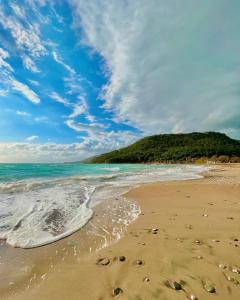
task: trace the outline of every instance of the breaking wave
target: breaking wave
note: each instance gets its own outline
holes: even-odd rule
[[[119,167],[110,167],[103,167],[105,173],[85,176],[68,176],[64,177],[28,179],[8,182],[0,182],[0,239],[5,239],[7,243],[15,247],[30,248],[41,246],[54,242],[69,235],[83,227],[92,218],[94,211],[94,207],[99,203],[114,198],[119,197],[132,188],[144,183],[159,181],[192,179],[200,177],[198,174],[206,169],[205,167],[193,166],[168,166],[156,168],[148,167],[144,166],[144,169],[134,167],[121,171]],[[136,206],[133,211],[128,212],[129,220],[135,219],[136,211]],[[110,170],[111,174],[106,174],[106,169]],[[131,213],[134,214],[134,218],[131,217]]]

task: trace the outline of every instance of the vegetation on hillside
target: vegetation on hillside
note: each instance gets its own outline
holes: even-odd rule
[[[217,162],[240,162],[240,141],[232,139],[223,133],[211,132],[201,133],[195,132],[194,133],[182,134],[163,134],[146,137],[127,147],[107,153],[91,158],[92,163],[143,163],[157,162],[168,163],[199,162],[204,162],[207,160],[211,160]]]

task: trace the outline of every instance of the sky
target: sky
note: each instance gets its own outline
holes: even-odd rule
[[[1,0],[0,5],[0,162],[66,162],[82,160],[87,157],[122,147],[128,145],[144,136],[163,133],[175,133],[197,131],[218,131],[223,132],[234,138],[240,139],[240,40],[239,36],[240,20],[239,16],[240,6],[239,0],[147,0],[54,0],[27,0],[15,1]]]

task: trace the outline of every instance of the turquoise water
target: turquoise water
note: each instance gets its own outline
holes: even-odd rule
[[[83,227],[92,217],[96,206],[100,203],[115,201],[117,199],[125,200],[123,194],[132,188],[144,183],[171,180],[182,180],[192,178],[198,178],[198,173],[202,171],[204,167],[175,165],[153,165],[131,164],[18,164],[0,164],[0,239],[5,239],[7,243],[14,246],[25,248],[30,248],[44,245],[58,240],[69,235]],[[139,206],[134,203],[128,203],[124,219],[122,217],[116,220],[116,223],[125,226],[134,220],[140,212]],[[118,212],[111,218],[118,218]]]
[[[91,176],[109,174],[113,172],[135,172],[143,170],[160,168],[160,166],[153,165],[133,164],[81,164],[74,163],[70,164],[0,164],[0,182],[4,182],[22,180],[34,178],[54,178],[73,176]],[[162,165],[161,168],[165,168],[167,166]]]

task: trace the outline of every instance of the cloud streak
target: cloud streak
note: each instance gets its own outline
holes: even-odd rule
[[[55,92],[53,92],[48,96],[57,102],[62,104],[66,106],[69,106],[70,105],[70,101],[68,99],[64,98],[57,93]]]
[[[38,104],[40,103],[40,99],[37,94],[26,85],[14,79],[12,79],[11,82],[12,89],[20,93],[26,97],[26,98],[34,104]]]
[[[27,112],[23,111],[17,111],[16,114],[22,116],[26,116],[27,117],[31,116],[31,114]]]
[[[27,142],[32,142],[38,139],[39,137],[36,135],[32,135],[34,136],[30,136],[25,139]]]
[[[7,30],[8,30],[15,41],[17,48],[22,51],[27,52],[33,56],[34,57],[39,57],[47,54],[47,51],[40,38],[40,34],[38,26],[35,24],[27,23],[27,25],[23,27],[22,23],[12,16],[5,16],[5,15],[2,8],[0,6],[0,23],[6,31]]]
[[[25,162],[54,162],[73,161],[80,160],[87,156],[88,154],[91,155],[91,151],[85,149],[84,145],[80,143],[65,144],[47,143],[41,144],[24,142],[26,143],[0,143],[0,161],[3,162],[20,162],[18,161]]]
[[[23,61],[23,63],[26,68],[27,69],[35,73],[39,72],[39,70],[36,65],[34,61],[28,56],[24,55],[22,59]]]
[[[111,130],[107,130],[108,128],[102,124],[96,122],[92,122],[88,124],[77,122],[73,120],[67,120],[65,123],[68,127],[79,133],[85,133],[86,135],[79,136],[83,144],[86,149],[92,149],[95,153],[99,153],[112,150],[129,145],[131,143],[143,136],[139,133],[135,133],[130,131],[124,130],[126,131],[120,130],[115,131]]]

